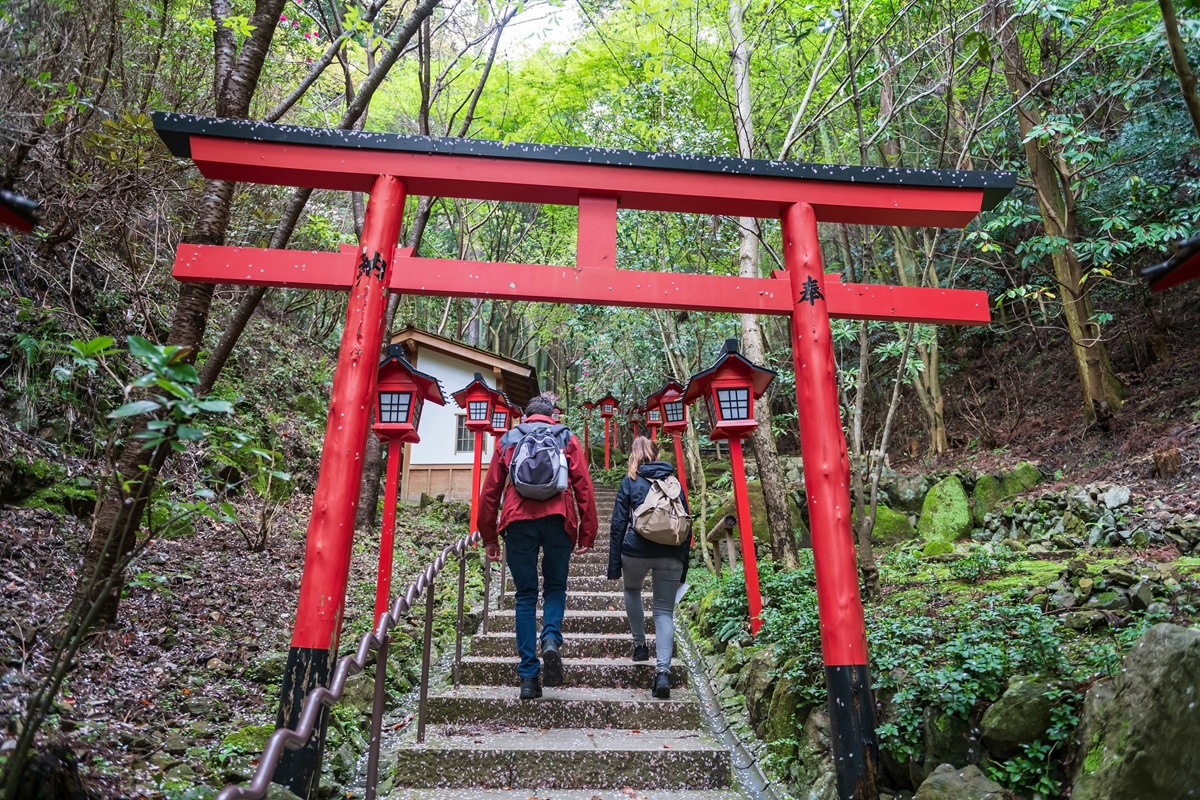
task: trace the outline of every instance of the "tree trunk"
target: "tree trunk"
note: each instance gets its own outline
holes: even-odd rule
[[[153,491],[153,486],[167,454],[165,448],[152,460],[151,451],[144,448],[142,440],[133,438],[131,430],[122,449],[112,477],[108,480],[104,498],[97,511],[72,600],[72,612],[96,602],[102,605],[94,619],[94,625],[105,626],[115,622],[124,580],[117,580],[105,598],[95,594],[118,566],[122,559],[133,551],[141,521]],[[210,284],[184,283],[181,287],[167,343],[187,348],[186,361],[193,362],[205,330],[214,287]],[[197,244],[221,244],[227,227],[234,184],[226,181],[206,181],[198,215],[189,242]],[[138,430],[145,430],[145,421],[138,424]]]
[[[755,402],[755,418],[758,423],[750,438],[764,495],[773,558],[779,565],[794,568],[798,563],[798,553],[783,474],[772,430],[772,416],[768,399],[766,395]],[[754,154],[754,131],[752,115],[752,100],[749,81],[749,65],[752,47],[745,37],[743,23],[745,8],[740,0],[732,0],[729,7],[729,23],[733,48],[731,53],[735,98],[732,109],[740,156],[751,159]],[[744,277],[760,277],[758,228],[756,219],[742,216],[739,220],[739,274]],[[749,360],[761,363],[764,359],[763,339],[757,315],[741,315],[742,339],[742,352]]]
[[[940,384],[940,354],[938,340],[938,331],[935,326],[933,339],[928,345],[922,344],[917,347],[917,354],[922,364],[922,369],[913,371],[914,385],[919,403],[925,416],[929,441],[928,451],[930,455],[937,455],[945,452],[949,449],[944,409],[944,401]],[[929,279],[926,284],[917,268],[920,255],[912,229],[893,227],[894,255],[899,279],[902,285],[911,286],[927,285],[936,289],[940,284],[936,273],[931,267],[928,271]]]
[[[1197,91],[1197,82],[1188,60],[1185,45],[1179,31],[1178,22],[1173,5],[1172,0],[1159,0],[1159,5],[1164,21],[1166,37],[1182,95],[1196,133],[1200,138],[1200,95]]]
[[[1085,420],[1092,422],[1105,420],[1117,412],[1123,402],[1123,388],[1114,372],[1097,323],[1093,321],[1093,309],[1081,266],[1073,246],[1078,234],[1077,227],[1076,199],[1071,189],[1075,176],[1055,151],[1057,145],[1053,139],[1039,143],[1039,138],[1028,136],[1031,130],[1043,123],[1042,114],[1032,98],[1040,96],[1033,90],[1042,84],[1041,79],[1028,71],[1007,0],[1001,0],[992,7],[991,23],[1000,37],[1005,80],[1015,100],[1019,126],[1046,234],[1066,241],[1065,247],[1052,255],[1052,264],[1080,382]]]
[[[866,448],[863,430],[863,414],[867,383],[870,378],[869,367],[870,348],[866,321],[861,321],[859,329],[859,366],[851,429],[851,483],[853,490],[854,516],[856,520],[855,540],[859,566],[867,597],[874,598],[879,595],[879,573],[873,554],[872,534],[875,520],[875,509],[877,497],[877,481],[873,483],[869,498],[863,479],[866,472],[882,466],[886,444],[882,446],[874,463]]]

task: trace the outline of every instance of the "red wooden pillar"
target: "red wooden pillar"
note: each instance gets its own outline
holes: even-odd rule
[[[481,468],[484,434],[480,431],[474,431],[474,453],[472,475],[470,518],[470,532],[478,531],[478,508],[481,479]]]
[[[793,307],[791,321],[800,435],[810,518],[823,655],[827,684],[833,753],[840,799],[876,800],[877,751],[874,704],[868,668],[866,639],[855,549],[852,536],[848,457],[837,396],[836,371],[815,213],[810,205],[799,203],[787,207],[782,216],[784,262],[791,281]]]
[[[751,632],[756,635],[761,627],[762,604],[757,569],[755,546],[747,484],[746,480],[741,439],[731,437],[728,441],[731,458],[731,465],[740,538],[751,628]]]
[[[385,504],[382,520],[376,599],[374,619],[376,626],[385,611],[390,597],[390,583],[393,569],[394,539],[400,465],[402,461],[403,443],[398,437],[388,437],[387,466],[384,499]]]
[[[392,176],[379,176],[373,184],[365,216],[362,235],[335,372],[321,462],[306,541],[305,566],[301,581],[296,621],[282,684],[277,726],[296,727],[305,695],[318,685],[328,685],[340,633],[366,439],[370,425],[382,338],[389,272],[400,230],[406,193],[404,182]],[[303,748],[285,751],[272,779],[304,798],[316,796],[328,714],[324,709],[315,736]]]
[[[672,432],[676,461],[676,473],[681,485],[682,490],[685,500],[688,500],[687,471],[685,467],[681,434],[677,432]]]
[[[605,460],[604,464],[605,470],[611,469],[611,456],[610,427],[611,420],[608,416],[604,417],[605,435]]]

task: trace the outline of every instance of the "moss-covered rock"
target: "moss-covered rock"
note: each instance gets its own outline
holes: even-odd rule
[[[924,771],[930,771],[938,765],[948,763],[959,767],[980,761],[979,749],[972,744],[972,727],[968,721],[928,706],[925,710],[923,727],[924,739]]]
[[[922,555],[926,557],[932,557],[952,553],[954,549],[951,543],[939,540],[933,540],[926,543],[922,551]]]
[[[1181,798],[1190,796],[1200,784],[1200,715],[1197,711],[1196,691],[1200,681],[1200,630],[1167,624],[1156,625],[1132,646],[1114,680],[1096,685],[1088,692],[1078,738],[1082,744],[1076,759],[1077,770],[1072,800],[1136,800],[1140,798]]]
[[[702,467],[706,481],[710,482],[714,481],[720,477],[729,473],[731,469],[731,462],[727,459],[709,459],[702,462]]]
[[[17,456],[0,463],[0,503],[18,505],[28,508],[40,508],[84,518],[92,513],[96,500],[95,486],[89,477],[83,476],[68,478],[66,468],[58,462],[42,458],[30,459]]]
[[[926,496],[918,523],[917,530],[922,540],[929,542],[936,541],[951,544],[958,539],[969,534],[972,527],[972,521],[966,493],[962,483],[957,476],[950,476],[937,483]]]
[[[1051,711],[1055,703],[1045,696],[1047,690],[1057,687],[1055,682],[1032,676],[1021,676],[1012,678],[1006,691],[984,714],[980,724],[982,741],[988,752],[998,760],[1009,759],[1021,754],[1023,745],[1043,738],[1051,722]]]
[[[96,502],[96,493],[92,480],[81,476],[71,480],[63,480],[41,489],[21,502],[21,506],[29,508],[41,508],[81,518],[90,516],[94,510]]]
[[[775,672],[777,667],[772,648],[768,646],[756,649],[749,657],[741,672],[742,682],[741,687],[746,699],[746,705],[751,725],[765,733],[765,722],[768,714],[770,702],[775,686]]]
[[[245,679],[262,684],[268,684],[281,681],[289,653],[281,651],[275,651],[262,654],[246,667],[243,673]]]
[[[222,741],[223,747],[234,749],[242,753],[255,754],[261,753],[265,749],[267,742],[275,729],[275,725],[250,725],[231,732],[224,737]]]
[[[906,514],[881,505],[877,506],[875,520],[871,535],[872,543],[877,546],[888,547],[898,543],[912,540],[916,534],[916,530],[910,522]],[[853,522],[857,527],[858,521],[856,517]]]
[[[763,542],[769,542],[769,531],[764,494],[759,481],[749,481],[747,486],[748,490],[752,526],[756,541]],[[706,530],[710,530],[726,515],[732,515],[736,517],[737,513],[735,497],[731,496],[728,500],[712,513],[707,524]],[[792,499],[788,498],[788,503],[794,530],[800,528],[802,523],[799,511]]]
[[[794,659],[785,665],[771,695],[763,736],[771,752],[777,756],[788,758],[795,757],[797,742],[797,734],[804,726],[809,714],[815,706],[807,699],[804,690],[809,682],[808,676],[789,677],[798,659]]]
[[[971,765],[960,770],[948,764],[942,764],[936,768],[917,790],[914,800],[1002,800],[1009,796],[1000,785],[987,778],[978,767]]]
[[[981,526],[985,516],[993,510],[1004,496],[1000,481],[994,475],[982,475],[977,479],[972,492],[972,518],[976,526]]]
[[[713,615],[708,612],[718,595],[718,590],[714,588],[707,593],[697,602],[692,617],[695,622],[695,627],[702,638],[710,640],[714,638]]]
[[[888,491],[894,506],[898,509],[912,513],[918,513],[921,509],[925,497],[929,489],[929,484],[925,476],[919,473],[911,474],[898,474],[888,487]]]
[[[1017,464],[1014,468],[1003,475],[1000,480],[1001,487],[1004,498],[1013,497],[1027,491],[1037,485],[1041,479],[1041,473],[1035,465],[1026,460]]]

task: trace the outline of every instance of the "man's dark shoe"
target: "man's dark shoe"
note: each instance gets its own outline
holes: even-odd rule
[[[653,696],[660,699],[670,699],[670,672],[660,671],[656,673],[653,688]]]
[[[528,678],[521,678],[520,685],[520,694],[519,696],[521,700],[530,700],[542,697],[542,689],[538,677],[532,677]]]
[[[562,658],[560,652],[560,644],[556,641],[548,639],[543,639],[542,644],[543,673],[545,686],[552,688],[563,685],[564,676]]]
[[[635,662],[643,662],[648,661],[650,656],[648,646],[645,644],[635,644],[634,646],[632,660]]]

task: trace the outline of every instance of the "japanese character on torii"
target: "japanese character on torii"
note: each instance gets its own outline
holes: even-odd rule
[[[864,621],[850,520],[849,465],[838,407],[830,317],[944,324],[986,324],[991,320],[986,292],[847,283],[823,271],[816,222],[911,226],[961,227],[999,202],[1015,185],[1012,173],[857,167],[315,129],[162,113],[153,115],[156,131],[176,156],[191,158],[205,178],[370,193],[360,244],[333,253],[210,246],[180,245],[173,275],[183,281],[350,290],[307,546],[297,617],[282,694],[281,723],[293,727],[306,691],[328,680],[340,631],[352,537],[387,291],[427,295],[785,315],[791,319],[802,453],[810,514],[821,632],[840,796],[875,797],[874,705],[870,689]],[[578,206],[578,240],[575,266],[420,258],[397,244],[407,194]],[[781,219],[785,270],[760,278],[623,270],[616,265],[616,219],[618,208]],[[319,775],[319,745],[286,755],[275,775],[296,791],[310,787]]]

